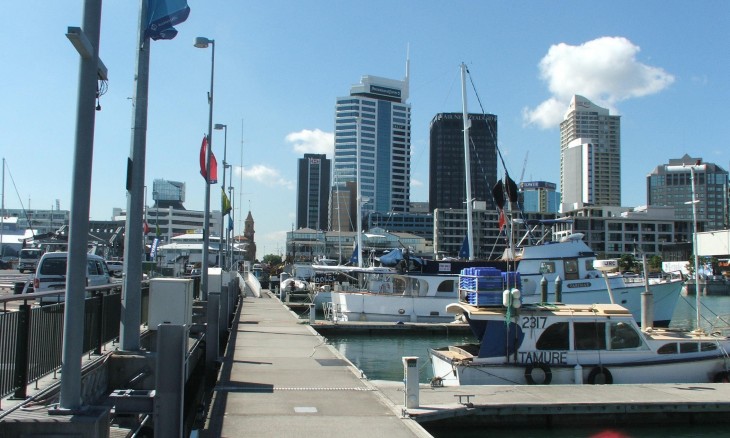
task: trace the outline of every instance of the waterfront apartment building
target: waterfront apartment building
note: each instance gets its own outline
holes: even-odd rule
[[[586,205],[601,206],[621,206],[621,165],[620,116],[610,115],[608,109],[601,108],[582,96],[575,94],[560,126],[560,191],[562,196],[561,211],[567,211],[577,209]]]
[[[358,172],[361,196],[361,207],[363,214],[373,211],[384,212],[408,212],[410,192],[411,108],[408,102],[408,70],[403,81],[368,75],[362,77],[360,83],[351,87],[349,96],[337,98],[335,117],[335,146],[333,184],[343,190],[346,183],[358,181]],[[345,208],[331,207],[330,209],[341,211]],[[337,229],[333,222],[332,229]],[[332,188],[333,195],[337,189]]]
[[[665,246],[669,247],[682,242],[691,242],[693,229],[691,220],[677,218],[673,207],[642,206],[634,208],[622,207],[585,207],[564,213],[563,217],[570,220],[555,225],[553,231],[553,240],[559,240],[571,234],[580,233],[584,235],[583,240],[597,253],[599,258],[619,258],[625,254],[633,254],[639,259],[642,251],[649,257],[662,254]],[[702,229],[703,224],[698,222],[698,229]]]
[[[535,213],[548,213],[557,214],[560,206],[560,193],[556,191],[556,184],[543,181],[533,181],[529,182],[524,182],[520,183],[520,192],[522,208],[524,212]]]
[[[647,204],[651,206],[673,206],[678,219],[692,221],[692,183],[690,165],[695,171],[695,188],[696,198],[700,201],[696,206],[697,221],[704,222],[705,231],[712,231],[728,228],[728,171],[715,164],[703,162],[702,158],[695,158],[686,154],[680,159],[670,159],[668,164],[658,165],[647,177]]]
[[[509,246],[507,235],[507,227],[500,230],[498,210],[491,208],[486,208],[485,202],[474,202],[472,226],[475,258],[492,260],[500,258]],[[433,213],[434,223],[433,246],[437,258],[458,257],[467,233],[467,219],[466,208],[459,209],[435,209]],[[526,220],[554,219],[556,215],[547,213],[525,213],[522,218]],[[527,230],[521,225],[516,223],[513,232],[514,241],[519,242]]]
[[[439,113],[430,122],[429,185],[429,210],[440,209],[464,209],[466,200],[466,181],[463,128],[463,113]],[[497,116],[490,114],[468,114],[471,124],[469,135],[471,194],[473,200],[486,202],[487,208],[493,209],[495,205],[490,191],[497,181]]]
[[[296,228],[309,228],[317,230],[328,230],[328,213],[330,190],[331,161],[323,154],[306,154],[298,162],[296,213]]]
[[[16,218],[16,225],[18,229],[22,230],[31,229],[33,233],[40,234],[53,233],[69,223],[70,214],[70,210],[61,210],[58,206],[54,209],[4,209],[4,217],[12,217]]]

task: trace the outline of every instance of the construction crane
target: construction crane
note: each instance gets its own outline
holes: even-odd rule
[[[519,183],[521,185],[523,181],[527,163],[529,154],[529,149],[526,153],[523,164],[523,167],[520,178]]]

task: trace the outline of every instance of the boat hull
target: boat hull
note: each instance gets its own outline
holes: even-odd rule
[[[447,349],[433,349],[429,351],[432,364],[435,384],[445,386],[476,385],[564,384],[638,384],[661,383],[703,383],[727,381],[726,359],[718,354],[702,357],[682,358],[669,358],[659,361],[648,361],[640,362],[627,357],[619,362],[591,360],[583,357],[579,364],[574,360],[566,364],[522,363],[478,363],[455,359],[449,355]]]
[[[683,284],[680,280],[650,284],[650,290],[652,294],[653,312],[653,327],[668,327],[674,313],[675,308],[681,294]],[[562,292],[562,302],[566,304],[589,304],[610,302],[609,294],[606,288],[597,288],[587,281],[566,282]],[[622,306],[631,312],[637,322],[641,322],[642,312],[642,295],[645,291],[643,284],[624,287],[612,288],[614,303]],[[522,299],[524,303],[529,304],[540,303],[540,294],[525,294],[523,289]],[[554,301],[555,294],[551,292],[548,296],[548,301]]]
[[[451,295],[444,297],[414,297],[408,296],[350,292],[346,293],[332,292],[332,301],[337,318],[344,321],[392,322],[442,323],[454,321],[455,317],[445,311],[447,305],[459,300],[457,295]]]

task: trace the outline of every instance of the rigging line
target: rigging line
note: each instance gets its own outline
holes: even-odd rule
[[[30,229],[33,236],[35,237],[31,222],[26,209],[20,196],[11,171],[7,162],[7,160],[4,160],[5,164],[5,168],[6,168],[14,189],[24,215],[28,224],[28,229]]]
[[[497,142],[496,136],[490,126],[487,122],[487,126],[494,141],[496,149],[506,175],[509,176],[509,172],[506,165],[502,155],[501,151]],[[475,86],[473,79],[468,68],[466,69],[467,73],[478,103],[483,115],[486,115],[486,112],[484,108],[478,93]]]

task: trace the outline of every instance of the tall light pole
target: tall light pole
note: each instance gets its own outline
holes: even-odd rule
[[[226,169],[229,167],[226,161],[227,147],[227,124],[215,124],[213,129],[220,130],[224,130],[224,146],[223,165],[222,194],[223,197],[225,193],[226,175]],[[225,269],[224,255],[226,254],[224,247],[224,217],[225,213],[221,202],[220,234],[219,253],[219,266]]]
[[[206,169],[206,181],[204,215],[204,221],[203,242],[201,266],[201,280],[202,300],[207,302],[208,294],[208,251],[210,239],[210,183],[211,167],[212,145],[212,126],[213,104],[214,78],[215,54],[215,41],[204,37],[197,37],[194,42],[194,46],[198,48],[206,48],[210,45],[212,50],[210,90],[208,95],[209,111],[208,131],[207,138]]]
[[[700,325],[701,321],[700,290],[699,261],[697,243],[697,230],[696,207],[697,203],[700,202],[696,197],[695,184],[695,166],[689,166],[690,174],[692,201],[688,202],[692,204],[693,232],[693,246],[694,264],[696,307],[696,331],[699,333],[703,332]]]

